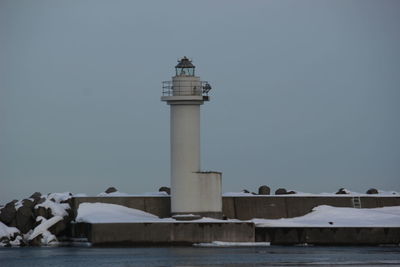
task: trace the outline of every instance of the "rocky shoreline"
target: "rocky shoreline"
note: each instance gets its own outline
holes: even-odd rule
[[[19,201],[15,200],[8,203],[1,209],[0,216],[1,231],[0,238],[0,245],[5,246],[36,246],[56,244],[58,241],[57,237],[63,236],[70,222],[74,219],[70,202],[72,195],[71,193],[55,193],[43,195],[37,191],[28,198]]]

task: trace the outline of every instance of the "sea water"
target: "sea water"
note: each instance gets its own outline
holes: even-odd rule
[[[328,265],[339,266],[400,266],[400,246],[376,247],[329,247],[307,246],[271,246],[265,247],[205,248],[201,247],[153,247],[119,248],[71,247],[34,247],[12,248],[0,248],[0,267],[7,267],[34,267],[38,266],[61,267],[71,266],[76,267],[102,267],[111,266],[115,267],[142,266],[324,266]]]

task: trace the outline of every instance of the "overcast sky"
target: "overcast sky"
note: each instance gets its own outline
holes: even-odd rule
[[[161,185],[169,185],[169,106],[160,101],[162,80],[170,80],[178,57],[187,56],[193,59],[198,75],[212,84],[211,101],[202,106],[202,169],[223,172],[223,191],[257,190],[259,185],[266,184],[274,190],[280,187],[306,192],[333,192],[342,187],[363,193],[370,187],[400,192],[400,1],[316,1],[83,1],[11,1],[0,0],[0,203],[26,197],[37,190],[43,193],[68,191],[76,193],[98,194],[111,185],[126,193],[156,192]]]

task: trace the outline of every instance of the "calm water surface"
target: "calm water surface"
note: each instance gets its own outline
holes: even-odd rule
[[[0,267],[16,266],[21,267],[40,266],[63,267],[69,266],[78,267],[100,267],[111,266],[115,267],[144,266],[328,266],[400,266],[400,247],[321,247],[272,246],[268,247],[209,248],[193,247],[170,247],[122,248],[60,247],[38,248],[0,248]]]

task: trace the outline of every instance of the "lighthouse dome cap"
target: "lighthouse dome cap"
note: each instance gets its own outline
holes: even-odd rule
[[[191,60],[190,60],[185,56],[179,60],[177,66],[176,64],[175,68],[195,68],[195,66],[193,65]]]

